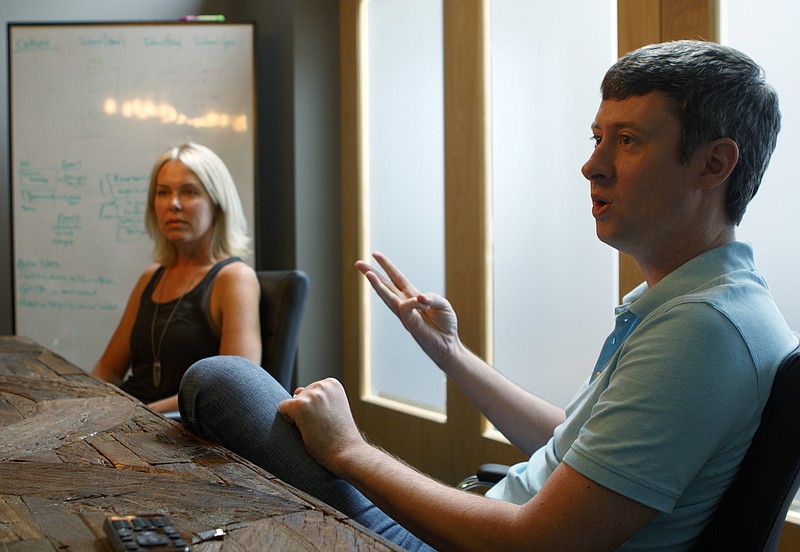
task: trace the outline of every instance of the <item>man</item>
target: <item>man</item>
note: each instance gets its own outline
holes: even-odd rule
[[[626,55],[609,70],[602,85],[602,101],[592,126],[596,148],[582,170],[589,183],[598,238],[634,258],[647,279],[618,306],[617,326],[601,352],[594,372],[565,411],[519,388],[465,348],[459,340],[455,313],[443,296],[420,293],[384,255],[374,254],[388,279],[363,261],[355,264],[428,355],[530,460],[518,465],[485,497],[461,492],[427,478],[364,441],[352,418],[342,386],[333,379],[313,383],[281,401],[259,369],[237,360],[215,359],[197,364],[183,381],[182,412],[190,428],[224,444],[284,479],[332,504],[358,521],[406,547],[451,549],[602,550],[686,550],[702,530],[735,474],[757,426],[778,364],[797,344],[756,269],[750,246],[735,241],[735,229],[760,182],[776,142],[780,119],[776,94],[765,82],[760,67],[736,50],[709,43],[683,41],[646,47]],[[297,450],[299,440],[284,421],[296,424],[310,457]]]

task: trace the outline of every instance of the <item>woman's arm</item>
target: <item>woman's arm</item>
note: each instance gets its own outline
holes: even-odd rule
[[[159,265],[151,265],[140,277],[131,293],[121,319],[103,354],[93,369],[92,374],[105,381],[119,385],[130,366],[131,359],[130,342],[131,333],[139,308],[140,298],[142,293]]]
[[[178,404],[178,394],[168,397],[152,402],[147,405],[157,411],[162,412],[175,411],[179,409]]]
[[[260,365],[262,357],[262,349],[259,313],[260,293],[260,286],[254,270],[248,265],[242,262],[234,262],[222,268],[215,280],[210,299],[211,313],[221,332],[220,354],[242,356]]]

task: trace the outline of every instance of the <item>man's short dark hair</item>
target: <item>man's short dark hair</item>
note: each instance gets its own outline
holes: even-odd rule
[[[781,118],[777,93],[766,81],[763,69],[749,57],[735,49],[711,42],[684,40],[646,46],[625,55],[607,71],[601,86],[602,99],[624,99],[659,90],[673,99],[682,128],[682,136],[678,154],[681,162],[686,163],[698,146],[720,138],[729,138],[735,141],[739,149],[739,160],[729,178],[725,208],[730,219],[735,225],[740,223],[749,202],[756,194],[776,144]]]

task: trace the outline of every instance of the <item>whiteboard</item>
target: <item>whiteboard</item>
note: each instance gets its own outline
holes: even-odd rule
[[[207,145],[221,157],[231,171],[243,201],[250,235],[254,236],[255,106],[253,23],[13,24],[9,24],[9,63],[15,331],[49,347],[87,371],[93,369],[119,321],[136,280],[150,263],[153,245],[143,226],[150,171],[157,156],[167,147],[188,139]]]

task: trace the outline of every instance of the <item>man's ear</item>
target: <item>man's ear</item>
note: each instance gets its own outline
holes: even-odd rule
[[[726,182],[738,161],[739,155],[738,145],[731,138],[720,138],[710,142],[706,147],[705,165],[701,174],[702,187],[706,189],[710,189]]]

